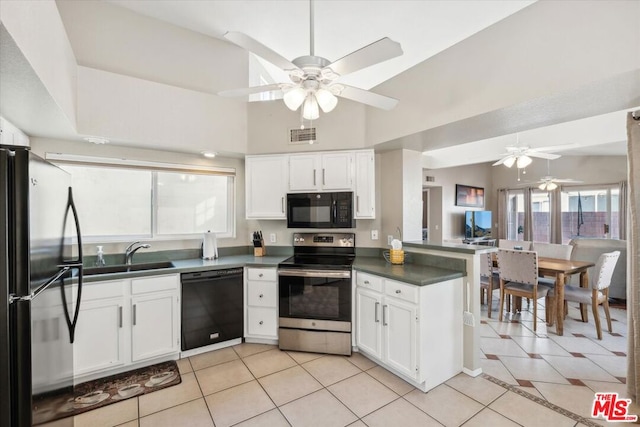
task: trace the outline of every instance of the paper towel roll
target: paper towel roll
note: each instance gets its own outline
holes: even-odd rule
[[[207,260],[218,259],[218,254],[216,234],[209,231],[204,233],[203,240],[203,250],[202,248],[203,255],[203,259]]]

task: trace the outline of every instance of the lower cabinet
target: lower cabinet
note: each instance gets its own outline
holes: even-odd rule
[[[271,342],[278,339],[278,291],[277,272],[275,268],[259,268],[247,267],[245,277],[246,314],[245,321],[245,337],[251,341],[267,341]]]
[[[179,318],[179,275],[172,274],[85,284],[75,335],[74,350],[74,375],[78,377],[113,370],[178,353],[180,349]]]
[[[356,280],[356,344],[359,350],[384,366],[408,380],[422,390],[426,391],[442,383],[462,371],[463,353],[462,345],[463,331],[462,279],[456,279],[420,287],[357,271]]]

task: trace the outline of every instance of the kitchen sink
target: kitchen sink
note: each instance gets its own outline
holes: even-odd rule
[[[151,270],[167,268],[173,268],[174,264],[168,261],[161,262],[140,263],[128,265],[124,264],[99,267],[84,268],[84,276],[105,274],[122,273],[127,272]]]

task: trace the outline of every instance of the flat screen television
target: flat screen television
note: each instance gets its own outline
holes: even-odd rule
[[[492,229],[492,211],[465,211],[465,238],[470,239],[487,237],[491,237]]]

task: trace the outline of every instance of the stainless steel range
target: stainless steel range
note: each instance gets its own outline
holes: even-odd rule
[[[293,233],[294,255],[278,265],[279,287],[279,349],[351,355],[352,299],[351,269],[355,253],[355,233]]]

